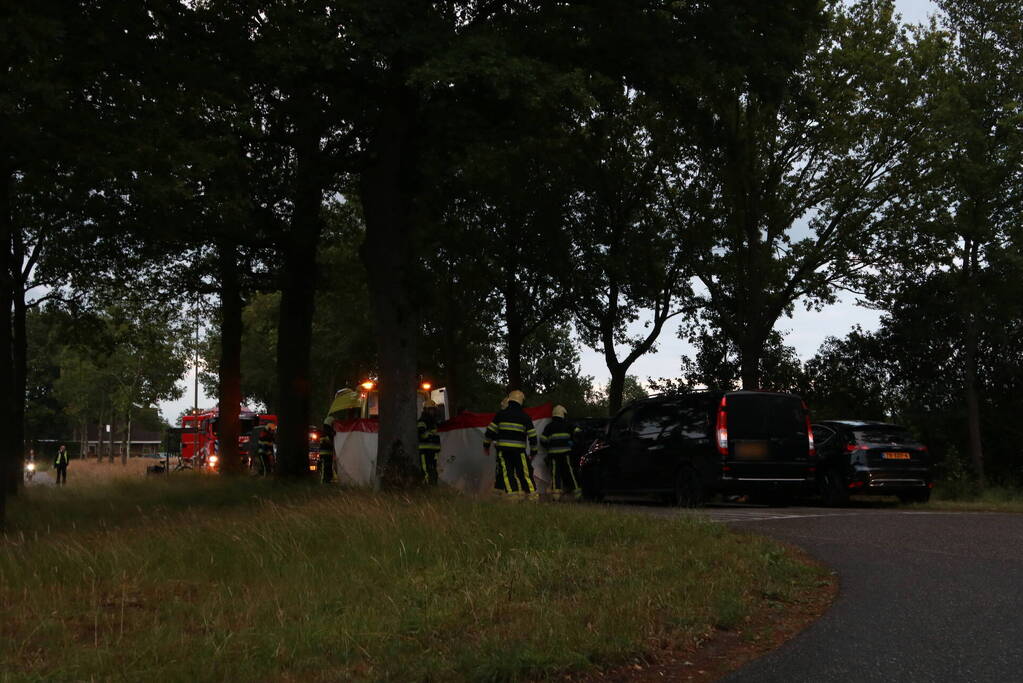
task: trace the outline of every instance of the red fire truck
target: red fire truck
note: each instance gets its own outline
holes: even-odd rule
[[[218,440],[219,422],[219,407],[206,410],[194,411],[182,417],[181,434],[181,458],[183,462],[195,468],[216,469],[219,463],[219,444]],[[255,430],[269,423],[276,423],[276,415],[258,413],[250,409],[243,407],[240,412],[240,428],[239,447],[244,462],[250,459],[249,441],[255,438]]]

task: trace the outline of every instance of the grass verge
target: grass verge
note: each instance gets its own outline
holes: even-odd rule
[[[524,680],[613,666],[634,657],[687,649],[717,630],[736,628],[767,601],[784,602],[819,587],[824,570],[802,563],[778,545],[693,518],[653,519],[585,506],[509,504],[439,492],[387,495],[204,477],[181,477],[157,482],[123,482],[74,490],[31,490],[10,506],[13,527],[0,550],[0,670],[4,680],[151,679],[165,681],[263,680]]]
[[[934,489],[931,500],[928,504],[908,506],[913,508],[952,511],[975,511],[1008,512],[1018,513],[1023,511],[1023,490],[1011,487],[993,486],[982,489],[972,488],[965,490],[961,487],[949,487],[939,483]]]

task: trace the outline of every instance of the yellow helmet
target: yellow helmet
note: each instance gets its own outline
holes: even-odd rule
[[[565,407],[561,405],[556,405],[551,412],[554,417],[559,417],[563,418],[567,416],[567,411]]]
[[[424,401],[423,407],[426,408],[435,408],[437,407],[437,403],[431,399],[428,399]]]
[[[520,404],[520,405],[524,404],[525,396],[523,392],[519,390],[514,390],[509,393],[508,398],[509,401],[513,401]]]

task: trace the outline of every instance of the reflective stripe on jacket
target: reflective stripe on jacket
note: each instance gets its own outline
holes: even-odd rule
[[[544,446],[549,454],[556,454],[567,453],[572,450],[574,434],[579,431],[577,427],[573,432],[565,419],[561,417],[554,417],[550,423],[546,426],[540,439],[540,443]]]
[[[330,436],[325,434],[319,439],[319,456],[321,460],[332,458],[334,457],[334,451],[333,440]]]
[[[484,440],[484,447],[489,448],[494,441],[499,448],[525,449],[527,441],[534,451],[537,446],[537,433],[531,419],[523,409],[521,405],[513,401],[509,401],[508,407],[498,412],[493,420],[487,428]]]
[[[439,431],[437,431],[437,420],[431,419],[425,415],[420,417],[418,423],[416,423],[415,428],[419,436],[419,451],[437,451],[441,450],[441,436]]]

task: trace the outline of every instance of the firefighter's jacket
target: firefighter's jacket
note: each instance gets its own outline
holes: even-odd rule
[[[417,424],[418,440],[418,446],[419,450],[432,451],[439,451],[441,447],[441,443],[439,433],[437,429],[438,424],[436,418],[428,414],[424,410]]]
[[[328,434],[324,433],[319,440],[319,448],[318,452],[320,461],[322,462],[333,458],[335,454],[334,449],[332,434]]]
[[[573,445],[573,438],[580,431],[577,427],[573,430],[565,419],[561,417],[554,417],[551,421],[545,428],[540,438],[540,442],[545,448],[548,454],[553,455],[571,452]]]
[[[57,467],[64,465],[68,465],[69,461],[68,454],[66,450],[60,451],[59,449],[54,460],[54,466]]]
[[[499,449],[512,449],[525,450],[527,441],[534,452],[537,447],[537,432],[531,419],[518,402],[509,401],[507,407],[498,412],[493,420],[487,427],[484,440],[484,448],[489,449],[491,443],[495,442]]]

